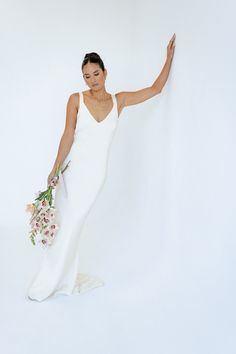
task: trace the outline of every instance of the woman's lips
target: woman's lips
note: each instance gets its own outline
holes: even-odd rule
[[[97,86],[99,84],[95,83],[97,84],[93,84],[92,86]]]

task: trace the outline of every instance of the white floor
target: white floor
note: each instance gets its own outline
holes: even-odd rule
[[[103,263],[98,257],[98,267],[95,275],[102,277],[105,282],[105,286],[93,289],[82,294],[67,296],[60,295],[42,302],[31,301],[26,298],[27,285],[37,266],[41,252],[33,247],[23,234],[27,231],[3,229],[1,233],[2,244],[1,255],[1,354],[27,354],[72,353],[77,352],[83,354],[158,354],[228,354],[236,352],[235,337],[235,285],[223,281],[222,274],[208,282],[204,272],[197,272],[190,268],[179,254],[174,254],[173,249],[164,248],[157,255],[159,261],[155,260],[154,252],[150,251],[150,263],[145,266],[136,262],[139,255],[129,248],[122,259],[119,247],[108,259],[103,258]],[[146,249],[142,249],[143,257],[147,257]],[[131,254],[135,263],[129,261]]]

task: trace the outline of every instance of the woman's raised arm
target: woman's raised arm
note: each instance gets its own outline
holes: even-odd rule
[[[174,34],[168,44],[167,49],[167,56],[166,61],[163,67],[161,72],[157,78],[151,86],[135,91],[130,92],[124,91],[117,93],[117,98],[119,102],[119,106],[123,108],[123,107],[137,104],[142,102],[160,93],[166,82],[168,78],[169,74],[174,53],[176,35]]]

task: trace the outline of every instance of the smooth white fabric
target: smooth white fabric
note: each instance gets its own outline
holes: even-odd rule
[[[77,117],[77,121],[73,144],[63,164],[63,169],[70,160],[70,162],[67,168],[60,176],[59,180],[55,193],[55,205],[57,212],[56,222],[60,225],[52,245],[45,249],[42,262],[36,275],[28,291],[28,297],[37,301],[41,301],[52,295],[60,294],[64,294],[68,295],[85,291],[95,287],[104,285],[104,281],[98,278],[88,274],[78,272],[79,268],[79,260],[78,253],[80,236],[84,222],[104,183],[106,175],[109,150],[118,122],[118,118],[117,101],[115,95],[112,95],[113,107],[109,114],[101,122],[97,122],[88,109],[84,102],[84,96],[82,92],[80,94],[80,106]]]

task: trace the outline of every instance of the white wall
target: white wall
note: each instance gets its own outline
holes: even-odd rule
[[[127,107],[122,113],[110,156],[108,180],[89,218],[81,242],[81,264],[90,271],[96,263],[98,269],[110,283],[117,283],[122,299],[135,299],[138,293],[147,303],[145,308],[148,315],[139,329],[143,336],[131,331],[137,324],[126,322],[128,336],[122,339],[119,347],[110,352],[105,349],[101,353],[129,353],[131,344],[136,341],[136,353],[143,353],[147,342],[150,346],[149,353],[234,353],[235,309],[235,225],[235,179],[236,175],[235,160],[236,113],[235,102],[236,59],[235,40],[235,6],[233,1],[216,2],[211,0],[185,1],[105,1],[44,1],[32,2],[23,0],[1,3],[0,109],[2,167],[1,172],[1,228],[12,233],[2,233],[3,246],[8,242],[23,248],[22,252],[29,255],[35,252],[27,239],[28,217],[24,210],[25,204],[31,201],[35,192],[46,186],[46,179],[55,158],[60,137],[64,128],[66,103],[70,93],[86,89],[80,68],[85,53],[92,51],[100,53],[108,70],[107,91],[111,93],[136,90],[151,85],[160,72],[165,61],[168,42],[175,31],[176,35],[175,54],[169,79],[161,94],[139,105]],[[8,277],[6,268],[2,276]],[[14,235],[10,242],[9,235]]]

